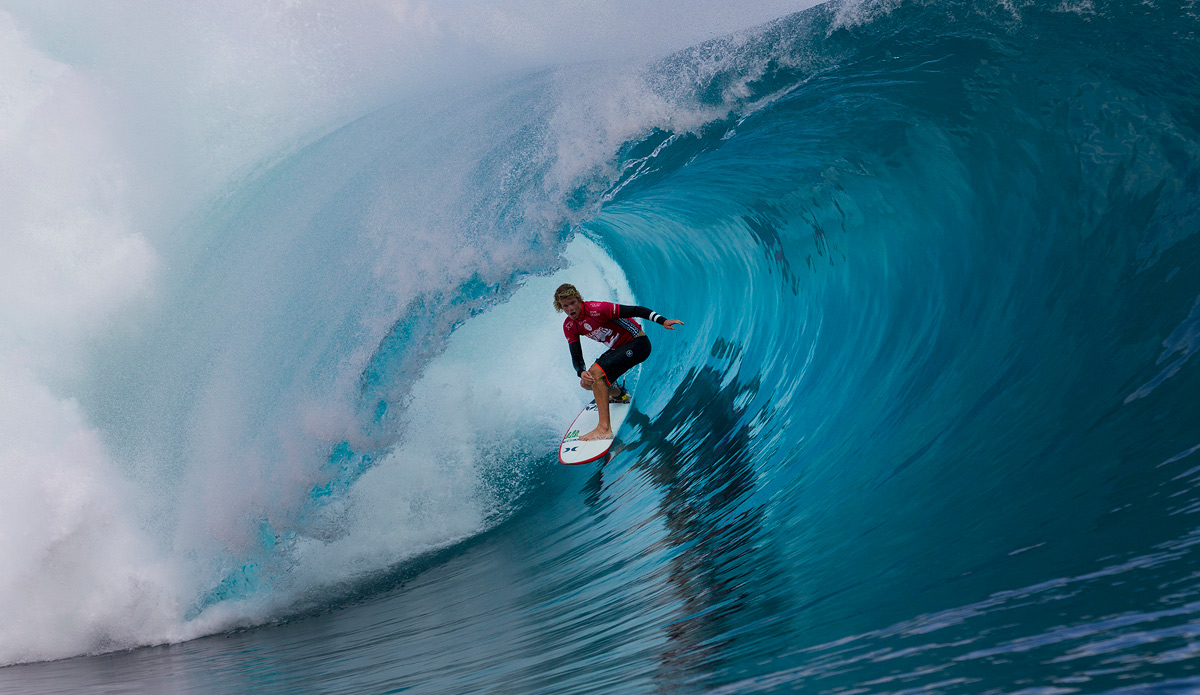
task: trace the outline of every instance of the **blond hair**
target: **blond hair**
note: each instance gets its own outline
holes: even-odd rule
[[[554,297],[554,307],[557,312],[562,312],[563,310],[560,299],[578,298],[581,303],[583,301],[580,292],[571,284],[564,283],[555,290]]]

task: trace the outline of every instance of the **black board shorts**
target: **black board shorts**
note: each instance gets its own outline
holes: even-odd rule
[[[610,349],[603,353],[595,362],[602,370],[609,385],[613,383],[630,369],[648,358],[651,352],[651,346],[648,337],[643,334],[619,347]]]

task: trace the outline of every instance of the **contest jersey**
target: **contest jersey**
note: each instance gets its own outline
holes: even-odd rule
[[[563,327],[568,344],[578,342],[580,336],[584,335],[605,345],[609,348],[619,347],[632,340],[642,331],[640,326],[633,318],[619,318],[618,304],[606,302],[588,301],[583,303],[582,317],[578,320],[566,317]]]

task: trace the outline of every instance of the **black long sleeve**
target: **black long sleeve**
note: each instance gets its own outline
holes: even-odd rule
[[[569,342],[569,347],[576,376],[587,370],[584,360],[580,341]]]
[[[665,324],[666,318],[647,308],[642,306],[632,305],[617,305],[618,313],[618,318],[639,318],[653,321],[661,325]]]

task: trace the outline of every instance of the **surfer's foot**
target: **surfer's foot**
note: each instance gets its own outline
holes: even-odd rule
[[[613,435],[611,429],[602,429],[598,426],[597,428],[586,434],[579,437],[580,440],[585,441],[612,439]]]
[[[622,386],[618,384],[613,384],[610,388],[609,403],[625,403],[630,401],[631,397],[627,390]]]

